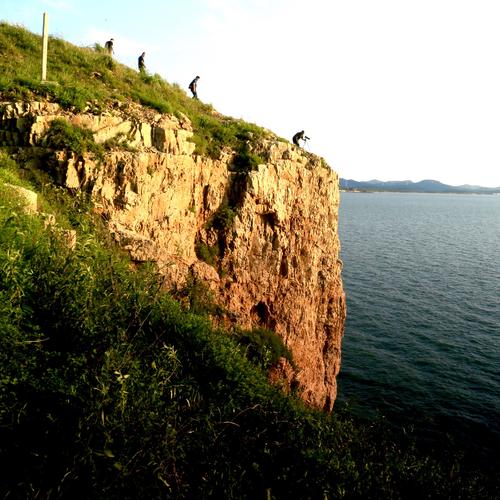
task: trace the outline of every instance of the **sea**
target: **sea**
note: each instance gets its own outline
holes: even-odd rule
[[[347,317],[343,341],[341,370],[338,379],[338,405],[347,407],[360,418],[381,420],[394,428],[413,433],[417,438],[440,447],[444,441],[459,449],[464,449],[488,463],[499,461],[500,449],[500,195],[485,195],[342,192],[340,200],[339,227],[343,265],[342,275],[347,299]]]

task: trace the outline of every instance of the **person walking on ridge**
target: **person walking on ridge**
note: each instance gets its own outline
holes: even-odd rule
[[[114,39],[112,37],[110,40],[106,41],[105,46],[104,46],[106,51],[108,54],[108,55],[112,56],[113,54]]]
[[[145,52],[144,52],[139,56],[138,61],[138,68],[140,73],[145,73],[146,69],[144,60],[145,56]]]
[[[197,83],[200,77],[198,76],[196,76],[191,82],[188,87],[191,91],[193,95],[192,97],[195,99],[198,99],[197,90]]]
[[[303,129],[302,131],[298,132],[293,136],[292,140],[295,145],[299,147],[300,147],[299,140],[303,140],[304,142],[310,139],[308,138],[310,137],[305,136],[305,133]]]

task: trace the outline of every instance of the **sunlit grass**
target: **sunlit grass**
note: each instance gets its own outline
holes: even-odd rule
[[[168,83],[158,75],[142,74],[115,61],[99,48],[82,48],[53,37],[49,37],[48,68],[48,80],[53,83],[46,84],[40,83],[41,65],[41,37],[32,33],[21,27],[0,23],[0,92],[6,99],[39,98],[52,100],[73,111],[80,112],[88,109],[102,109],[118,101],[133,101],[161,112],[178,116],[185,115],[191,120],[194,128],[194,141],[197,148],[196,152],[218,158],[223,148],[227,147],[237,151],[241,150],[248,141],[254,142],[271,134],[258,126],[215,113],[211,105],[189,97],[178,85]]]

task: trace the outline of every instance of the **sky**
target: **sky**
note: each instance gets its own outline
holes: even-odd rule
[[[452,185],[471,184],[498,188],[500,183],[500,0],[150,0],[146,1],[74,0],[0,0],[0,19],[41,34],[43,11],[49,14],[49,33],[80,46],[90,46],[114,38],[116,60],[137,69],[137,58],[145,50],[146,69],[185,89],[194,76],[199,75],[198,96],[222,113],[258,124],[290,140],[295,132],[303,130],[310,139],[304,148],[323,157],[341,177],[358,180],[413,180],[433,179]]]

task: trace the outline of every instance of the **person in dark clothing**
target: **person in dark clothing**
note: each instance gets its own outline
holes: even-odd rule
[[[200,77],[198,76],[196,76],[189,85],[189,87],[188,87],[191,91],[193,95],[193,98],[198,99],[197,90],[197,83]]]
[[[309,139],[309,137],[305,136],[305,133],[303,129],[302,131],[298,132],[293,136],[292,140],[295,145],[300,147],[299,140],[301,140],[305,141]]]
[[[146,70],[144,58],[145,58],[145,52],[144,52],[139,56],[138,61],[138,68],[141,73],[144,73]]]
[[[113,51],[114,39],[112,38],[106,42],[105,45],[105,50],[107,51],[108,55],[112,56],[113,55]]]

